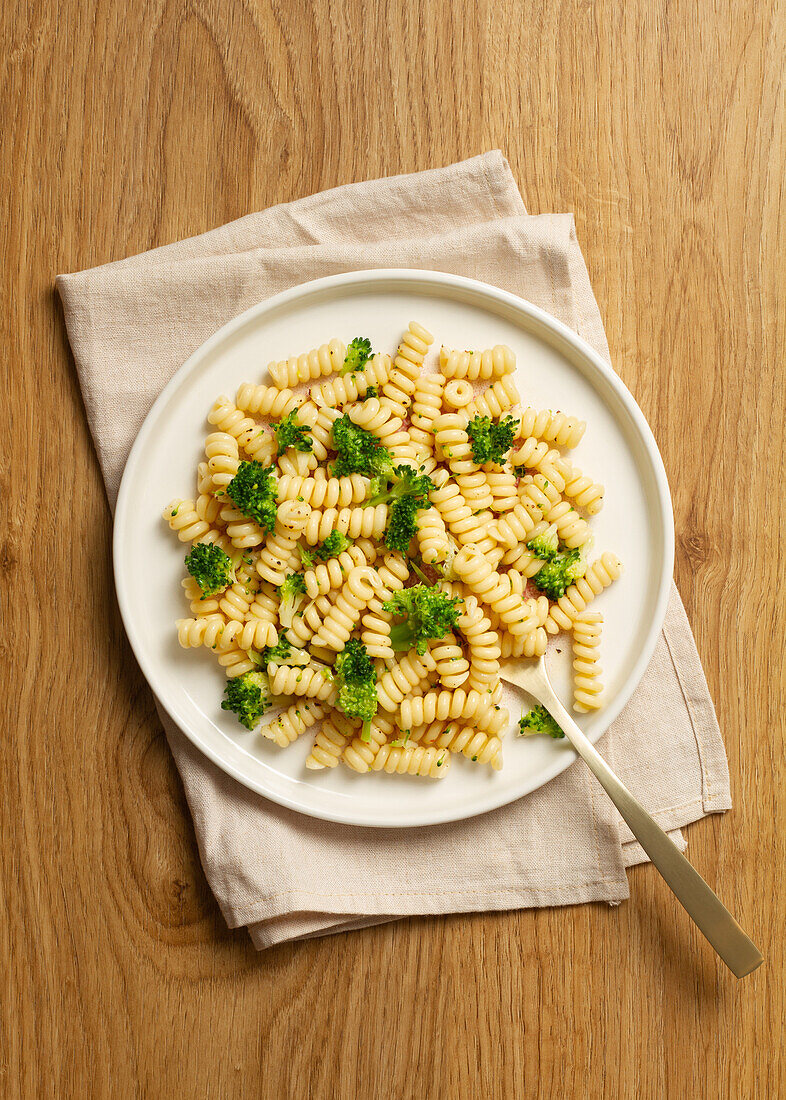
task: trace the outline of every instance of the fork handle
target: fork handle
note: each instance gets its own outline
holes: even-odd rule
[[[764,961],[761,953],[709,886],[652,817],[623,784],[571,717],[549,685],[543,684],[539,699],[561,726],[571,743],[599,781],[651,860],[689,915],[731,971],[739,978],[751,973]]]

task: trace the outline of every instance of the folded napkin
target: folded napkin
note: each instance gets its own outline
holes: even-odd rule
[[[251,215],[203,235],[57,280],[90,425],[112,507],[134,436],[159,391],[193,351],[226,321],[255,303],[299,283],[343,271],[382,266],[433,269],[460,274],[494,284],[530,300],[572,327],[608,361],[610,353],[570,214],[528,216],[505,158],[497,151],[442,169],[346,186]],[[247,925],[257,948],[413,915],[569,904],[594,900],[618,903],[629,895],[625,868],[646,858],[586,766],[576,764],[539,790],[502,809],[459,823],[412,830],[378,830],[324,823],[284,809],[238,784],[204,757],[158,707],[192,812],[204,871],[229,926]],[[683,847],[680,827],[731,805],[726,757],[695,644],[677,590],[673,587],[663,634],[639,689],[598,747],[627,785]]]

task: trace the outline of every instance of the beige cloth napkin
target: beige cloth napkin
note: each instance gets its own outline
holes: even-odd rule
[[[250,216],[200,236],[122,261],[57,279],[90,424],[112,507],[131,442],[158,392],[192,352],[221,325],[251,305],[295,284],[342,271],[383,266],[435,269],[473,277],[507,289],[539,305],[571,326],[608,360],[608,346],[570,215],[528,216],[504,156],[495,151],[446,168],[342,187]],[[559,905],[595,900],[617,903],[629,895],[625,867],[646,858],[589,771],[579,763],[539,790],[509,806],[475,819],[417,830],[375,830],[323,823],[281,808],[239,785],[206,760],[158,707],[192,812],[204,870],[229,926],[247,925],[256,947],[339,931],[409,915]],[[731,805],[725,753],[693,638],[677,591],[673,588],[664,631],[650,666],[633,698],[599,746],[623,779],[682,846],[680,827]]]

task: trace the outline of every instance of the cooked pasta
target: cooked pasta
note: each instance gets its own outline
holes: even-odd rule
[[[502,343],[479,351],[442,348],[432,356],[433,336],[421,324],[411,322],[393,355],[373,349],[369,338],[332,339],[309,351],[268,365],[269,382],[245,381],[232,399],[221,394],[209,410],[204,452],[197,464],[195,497],[175,497],[162,515],[185,549],[188,575],[181,583],[188,614],[174,624],[180,647],[212,653],[226,678],[223,709],[233,711],[242,724],[282,750],[307,732],[311,743],[304,767],[315,774],[342,766],[353,772],[442,779],[455,757],[496,770],[502,768],[502,741],[511,721],[501,681],[501,661],[540,658],[560,631],[570,633],[575,711],[592,711],[603,703],[599,651],[603,617],[588,606],[622,572],[618,558],[608,550],[589,561],[590,521],[602,508],[605,489],[566,456],[584,437],[587,424],[572,414],[520,405],[514,351]]]
[[[577,614],[573,621],[572,645],[574,678],[574,699],[573,708],[580,713],[600,708],[603,685],[600,680],[602,669],[599,663],[599,649],[603,620],[602,614],[595,612],[585,611]]]
[[[303,354],[278,362],[271,362],[268,366],[268,371],[276,387],[281,390],[298,384],[329,375],[341,369],[347,353],[346,346],[339,339],[333,339],[328,343]]]
[[[461,351],[451,350],[443,346],[440,350],[440,370],[446,379],[466,379],[470,381],[487,380],[500,377],[514,372],[516,363],[514,352],[507,345],[496,345],[495,347],[481,351]]]
[[[406,774],[439,779],[444,777],[450,767],[450,753],[443,749],[410,745],[397,747],[385,742],[374,756],[371,768],[375,771],[383,770],[389,774]]]
[[[281,747],[287,747],[325,714],[324,710],[317,703],[309,702],[299,702],[290,706],[272,722],[262,724],[259,728],[259,732],[265,737],[273,741]]]

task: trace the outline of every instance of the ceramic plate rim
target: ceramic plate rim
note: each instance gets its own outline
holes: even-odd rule
[[[170,395],[212,350],[254,319],[292,304],[298,300],[339,288],[389,283],[401,283],[400,289],[413,291],[413,283],[467,292],[477,299],[493,300],[544,327],[586,359],[615,392],[637,431],[653,475],[663,539],[662,564],[652,618],[644,641],[625,683],[605,712],[602,724],[592,732],[591,741],[600,739],[634,693],[652,657],[666,614],[673,570],[674,530],[670,491],[663,461],[653,434],[634,397],[609,365],[582,337],[545,310],[512,293],[478,280],[428,269],[382,268],[345,272],[302,283],[254,305],[227,322],[197,348],[171,378],[152,405],[134,441],[124,469],[116,503],[112,541],[115,587],[123,624],[137,661],[155,697],[170,717],[204,755],[238,782],[277,803],[314,818],[365,827],[408,828],[452,822],[480,815],[517,800],[549,782],[577,760],[577,753],[568,749],[534,777],[524,778],[519,787],[489,794],[468,807],[457,802],[454,810],[433,811],[403,820],[387,818],[371,821],[352,813],[316,808],[299,797],[292,797],[246,775],[194,729],[178,704],[168,700],[153,663],[148,659],[144,638],[134,629],[121,561],[120,547],[129,518],[127,500],[146,440],[156,425],[158,410],[168,402]]]

